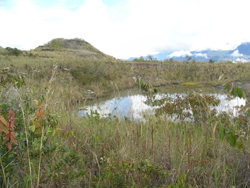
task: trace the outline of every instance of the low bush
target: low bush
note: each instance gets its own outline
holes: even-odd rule
[[[7,48],[4,48],[8,51],[8,55],[12,55],[17,56],[21,55],[23,52],[20,50],[16,48],[5,47]]]

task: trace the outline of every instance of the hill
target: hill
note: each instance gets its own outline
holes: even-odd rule
[[[34,49],[34,52],[40,56],[49,57],[54,57],[59,55],[62,56],[62,55],[67,56],[75,56],[84,58],[97,59],[116,59],[113,57],[105,54],[94,47],[89,43],[82,39],[74,38],[76,39],[68,39],[58,38],[52,40],[46,44],[38,47]]]

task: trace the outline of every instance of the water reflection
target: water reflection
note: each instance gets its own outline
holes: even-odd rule
[[[141,120],[145,114],[153,114],[156,107],[152,107],[144,103],[146,101],[146,97],[140,93],[139,95],[137,90],[136,92],[128,92],[118,97],[114,96],[110,99],[101,102],[87,105],[83,108],[87,109],[79,111],[79,116],[86,116],[86,113],[90,114],[91,110],[95,110],[99,113],[101,117],[114,116],[118,117],[120,119],[124,119],[125,116],[132,120]],[[238,98],[230,99],[227,94],[220,93],[214,90],[206,93],[215,96],[221,100],[221,102],[218,107],[213,107],[219,112],[225,111],[225,112],[233,114],[235,116],[237,116],[237,106],[245,105],[246,101],[243,99]],[[167,92],[169,97],[175,99],[177,94],[181,97],[187,94],[182,93],[174,93],[172,89],[171,92]],[[157,94],[157,98],[159,99],[165,96],[164,94]]]

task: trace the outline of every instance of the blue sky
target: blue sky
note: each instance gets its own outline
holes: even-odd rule
[[[183,51],[211,49],[232,49],[242,42],[249,42],[250,38],[249,10],[249,0],[0,0],[0,46],[5,47],[9,46],[27,50],[35,48],[46,43],[55,38],[81,38],[87,41],[97,48],[104,52],[117,58],[127,58],[167,51]]]

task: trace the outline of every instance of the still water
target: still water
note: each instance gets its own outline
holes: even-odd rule
[[[115,116],[122,120],[125,116],[132,120],[143,120],[144,116],[150,114],[154,114],[154,110],[159,107],[152,107],[144,103],[148,99],[142,93],[142,92],[137,89],[132,89],[120,92],[115,92],[111,94],[108,97],[97,100],[95,100],[90,103],[85,105],[82,110],[78,110],[79,116],[86,116],[87,113],[90,114],[91,110],[96,111],[100,114],[101,117],[106,117],[110,116],[111,117]],[[237,116],[237,106],[245,105],[246,101],[237,97],[233,99],[229,97],[226,93],[219,91],[213,87],[188,87],[177,85],[179,86],[173,86],[163,87],[158,89],[158,94],[156,96],[157,99],[160,99],[167,95],[173,100],[178,94],[181,97],[187,95],[187,92],[199,91],[200,92],[216,96],[221,102],[217,107],[213,107],[219,112],[225,111],[225,112],[233,114],[235,116]]]

